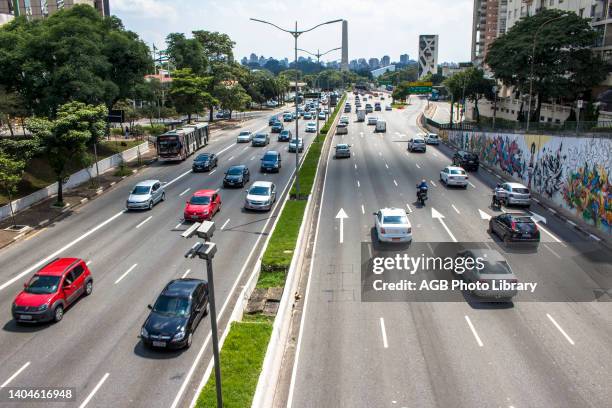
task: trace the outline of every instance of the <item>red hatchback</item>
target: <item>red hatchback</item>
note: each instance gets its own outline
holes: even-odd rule
[[[93,279],[87,265],[82,259],[72,258],[56,258],[41,268],[24,286],[24,290],[18,294],[12,305],[12,316],[18,322],[35,322],[52,321],[59,322],[63,317],[65,309],[83,295],[91,294],[93,287]]]
[[[186,204],[184,211],[184,219],[187,221],[198,221],[211,220],[215,213],[219,211],[222,203],[220,195],[214,190],[197,190]]]

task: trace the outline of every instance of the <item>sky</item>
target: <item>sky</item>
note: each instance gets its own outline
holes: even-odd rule
[[[127,29],[134,31],[150,46],[154,43],[159,49],[165,47],[165,36],[171,32],[182,32],[189,36],[192,30],[218,31],[228,34],[235,43],[234,54],[238,60],[253,53],[268,57],[293,59],[293,37],[270,26],[248,20],[252,17],[268,21],[287,29],[294,29],[296,19],[299,29],[307,29],[322,22],[338,19],[348,20],[349,59],[390,56],[392,61],[398,61],[400,54],[408,53],[411,59],[417,59],[418,41],[419,34],[439,34],[438,62],[462,62],[470,60],[470,49],[473,0],[241,0],[109,0],[111,12],[122,20]],[[299,36],[298,47],[311,52],[322,52],[341,46],[341,23],[321,27]],[[321,59],[328,60],[340,59],[340,51],[334,51]]]

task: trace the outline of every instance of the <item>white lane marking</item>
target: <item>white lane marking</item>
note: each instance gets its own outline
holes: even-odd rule
[[[453,209],[454,209],[457,214],[461,214],[459,210],[456,208],[454,204],[451,205]]]
[[[223,149],[217,153],[217,156],[221,155],[223,153],[232,147],[236,145],[236,143],[232,143],[232,144]]]
[[[389,167],[387,163],[385,163],[385,166],[388,170],[389,168]]]
[[[415,163],[416,167],[420,169],[422,167],[417,163]]]
[[[134,264],[125,272],[113,283],[116,284],[118,283],[134,269],[135,269],[138,264]]]
[[[190,273],[191,269],[187,269],[185,273],[183,274],[181,278],[184,278]]]
[[[211,175],[213,174],[217,171],[216,167],[214,170],[209,173],[209,175]]]
[[[251,161],[255,159],[255,156],[252,156],[250,160],[251,160]]]
[[[13,380],[24,370],[30,365],[30,361],[28,361],[20,368],[0,386],[0,388],[4,388],[5,387]]]
[[[136,228],[137,229],[139,228],[147,222],[152,219],[152,216],[150,216],[148,217],[137,225]]]
[[[386,331],[385,327],[384,318],[381,317],[380,320],[381,331],[382,335],[383,345],[384,348],[388,348],[388,344]]]
[[[108,371],[97,384],[88,396],[79,407],[79,408],[83,408],[88,404],[95,394],[103,384],[105,382],[109,375]]]
[[[596,241],[600,241],[602,240],[598,237],[592,234],[589,234],[589,237],[594,240]]]
[[[545,228],[539,223],[538,224],[538,228],[543,231],[551,237],[558,243],[562,243],[562,241],[557,237]]]
[[[440,156],[436,151],[432,151],[433,155],[436,157],[440,157]]]
[[[1,285],[0,286],[0,291],[4,289],[16,281],[27,275],[47,262],[54,258],[59,254],[68,249],[92,234],[105,226],[117,218],[121,215],[125,213],[125,209],[121,211],[98,225],[79,237],[75,239],[50,255],[40,261],[17,275]]]
[[[191,190],[191,188],[187,188],[187,189],[180,193],[179,196],[179,197],[182,196]]]
[[[250,146],[245,146],[247,147],[243,148],[243,151],[246,151],[249,147]]]
[[[483,347],[483,343],[480,338],[473,325],[471,321],[467,315],[465,315],[465,319],[467,322],[477,342],[479,346],[479,347]]]
[[[574,341],[569,337],[569,336],[563,329],[555,320],[549,313],[546,314],[549,319],[562,334],[571,345],[575,345]]]
[[[379,156],[381,156],[382,158],[382,153],[380,151],[378,152]]]
[[[561,259],[561,256],[552,249],[548,244],[544,244],[544,247],[547,249],[555,256],[559,259]]]
[[[398,184],[396,180],[394,179],[393,181],[396,187],[398,186]]]
[[[436,219],[436,217],[454,242],[458,242],[457,240],[448,227],[444,221],[445,216],[436,210],[432,206],[432,218]]]
[[[177,229],[181,227],[182,226],[182,222],[181,222],[175,226],[174,229]]]
[[[224,230],[227,225],[230,221],[229,217],[221,227],[221,230]]]
[[[468,184],[475,189],[476,187],[474,184],[469,181],[468,180]]]
[[[496,174],[495,177],[501,180],[502,180],[502,177]]]
[[[234,159],[234,156],[232,156],[227,160],[230,161]]]
[[[434,181],[430,179],[431,184],[435,187],[437,187],[437,186]]]
[[[87,266],[91,265],[92,261],[90,260],[89,259],[86,263],[86,267]]]
[[[356,171],[357,169],[357,164],[354,164],[354,167]]]
[[[366,215],[365,214],[365,209],[363,204],[362,203],[361,208],[362,214]]]
[[[358,179],[357,181],[357,187],[359,188],[360,187],[360,183]]]
[[[192,170],[188,170],[175,178],[172,180],[164,184],[164,188],[166,188],[180,179],[188,174],[192,173]]]
[[[412,213],[412,210],[409,204],[407,202],[406,206],[408,210],[409,213]]]
[[[570,220],[566,220],[567,223],[572,226],[575,227],[578,225]]]

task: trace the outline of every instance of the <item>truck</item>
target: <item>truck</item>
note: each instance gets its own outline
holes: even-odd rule
[[[364,109],[359,109],[356,111],[357,115],[357,121],[359,122],[363,122],[365,121],[366,113]]]

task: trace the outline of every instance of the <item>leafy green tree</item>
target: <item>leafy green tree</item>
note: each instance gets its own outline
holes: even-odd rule
[[[230,119],[234,110],[244,109],[251,102],[251,98],[239,83],[222,83],[216,88],[215,94],[218,95],[219,101],[221,108],[226,109],[230,112]]]
[[[523,18],[504,35],[497,38],[489,48],[485,62],[492,69],[496,78],[508,86],[515,87],[521,94],[529,94],[529,81],[533,80],[533,93],[538,101],[532,115],[532,120],[539,121],[541,104],[550,98],[565,100],[574,100],[583,95],[588,95],[592,87],[604,80],[609,70],[609,65],[591,49],[599,34],[590,26],[590,19],[582,18],[574,13],[551,9],[545,9],[533,16]],[[535,53],[531,57],[535,38]],[[533,76],[530,74],[533,61]]]
[[[437,86],[441,84],[445,79],[445,77],[441,74],[437,73],[433,74],[432,73],[428,73],[423,78],[422,76],[421,81],[430,82],[432,82],[433,86]]]
[[[16,226],[12,203],[12,197],[16,192],[17,186],[21,179],[25,166],[25,161],[17,160],[3,153],[0,153],[0,186],[7,195],[11,212],[11,215],[13,226]]]
[[[480,119],[478,105],[478,101],[482,98],[493,99],[493,93],[492,88],[495,84],[495,81],[484,76],[484,71],[473,66],[446,79],[443,83],[451,96],[453,101],[457,101],[464,98],[473,102],[476,119],[478,123]]]
[[[209,77],[202,77],[195,74],[188,68],[178,70],[173,73],[173,79],[170,90],[170,94],[175,108],[178,113],[187,115],[190,122],[193,113],[199,112],[203,111],[206,106],[211,106],[219,102],[208,91],[212,79]]]
[[[152,63],[148,48],[135,33],[125,30],[117,17],[102,18],[94,8],[84,5],[77,5],[69,9],[61,10],[45,19],[29,21],[24,18],[18,18],[0,27],[0,85],[6,86],[8,91],[17,91],[23,99],[26,111],[53,119],[59,106],[73,100],[96,104],[103,103],[110,107],[117,100],[129,97],[135,84],[142,82],[144,74],[151,71]]]
[[[21,96],[16,92],[7,90],[5,86],[0,86],[0,123],[6,123],[12,137],[14,136],[14,132],[11,119],[16,116],[25,116],[26,114]]]
[[[404,81],[397,85],[393,91],[392,96],[392,97],[394,101],[398,101],[405,100],[410,94],[410,89],[409,91],[410,86],[408,81]]]
[[[166,37],[167,51],[169,57],[173,65],[178,69],[190,68],[195,73],[201,75],[205,73],[208,66],[208,62],[204,53],[204,49],[201,43],[195,38],[187,39],[183,33],[171,33]]]
[[[51,120],[44,118],[32,118],[27,121],[27,127],[40,141],[49,164],[54,171],[58,185],[57,205],[63,206],[63,185],[73,165],[87,165],[91,160],[87,151],[87,145],[104,135],[108,110],[105,105],[89,105],[79,102],[70,102],[59,107],[56,119]]]

